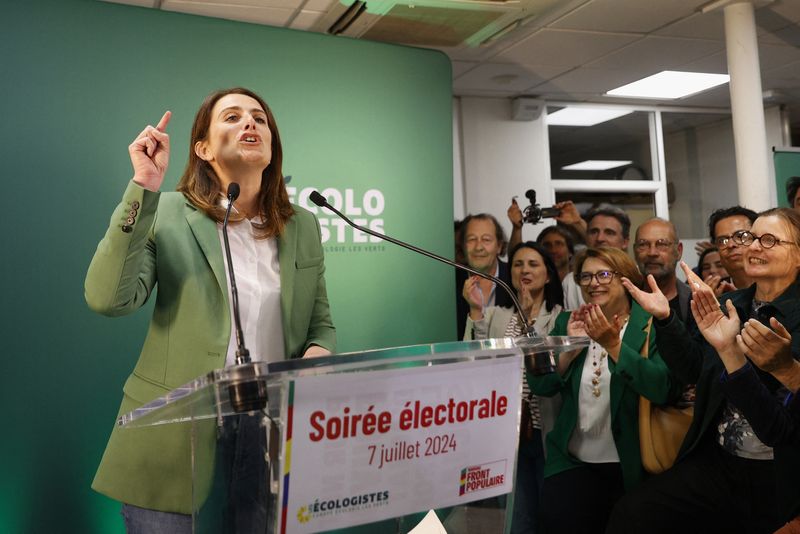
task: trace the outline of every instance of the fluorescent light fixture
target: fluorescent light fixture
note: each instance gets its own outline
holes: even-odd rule
[[[632,161],[620,160],[585,160],[585,161],[569,165],[562,167],[562,170],[587,171],[599,171],[611,169],[627,165],[632,164]]]
[[[566,107],[552,113],[548,114],[547,119],[548,126],[591,126],[617,118],[634,112],[633,110],[623,109],[603,108],[581,107]]]
[[[658,73],[607,92],[608,96],[641,98],[676,99],[692,95],[729,82],[729,74],[716,74],[674,71],[663,71]]]

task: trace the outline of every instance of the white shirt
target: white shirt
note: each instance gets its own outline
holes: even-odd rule
[[[234,272],[238,290],[241,322],[245,344],[252,361],[280,361],[285,359],[281,308],[280,307],[280,270],[276,238],[256,239],[252,223],[248,219],[240,222],[231,222],[228,226],[228,235]],[[230,280],[227,275],[231,318],[231,334],[226,357],[226,366],[234,365],[237,345]],[[227,268],[222,230],[222,224],[218,222],[218,231],[224,259]],[[227,198],[223,204],[227,206]]]
[[[582,371],[578,399],[578,412],[577,423],[569,442],[568,449],[571,454],[580,460],[587,463],[606,463],[619,462],[619,458],[611,428],[610,397],[610,388],[611,374],[608,365],[608,356],[601,359],[601,355],[605,350],[598,344],[593,342],[587,351]],[[599,376],[595,375],[593,362],[597,362],[601,372]],[[627,321],[620,331],[620,339],[624,335],[627,325]],[[601,395],[595,396],[593,392],[595,387],[599,387]],[[593,378],[599,378],[599,384],[595,386],[592,382]]]
[[[574,275],[571,271],[562,281],[562,286],[564,293],[565,310],[576,310],[583,304],[585,304],[580,286],[575,281]]]

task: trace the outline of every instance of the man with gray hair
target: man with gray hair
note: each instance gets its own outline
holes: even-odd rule
[[[601,204],[589,210],[585,217],[587,222],[586,233],[586,245],[593,248],[600,247],[607,247],[616,248],[626,251],[629,243],[629,233],[631,224],[629,216],[620,208],[607,204]],[[565,308],[571,310],[576,309],[585,303],[580,288],[572,276],[567,276],[562,283],[565,296]]]
[[[653,275],[657,285],[669,301],[670,307],[685,324],[689,317],[689,302],[691,295],[691,291],[687,284],[678,279],[676,275],[676,266],[682,256],[683,248],[677,237],[676,229],[673,223],[655,216],[641,224],[637,229],[633,246],[635,260],[643,275]]]

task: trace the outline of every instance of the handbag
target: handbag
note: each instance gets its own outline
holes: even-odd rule
[[[660,406],[654,405],[646,398],[640,395],[639,406],[639,430],[641,459],[643,467],[648,473],[657,474],[669,469],[675,462],[682,443],[693,419],[693,407],[679,408],[671,406]],[[647,336],[644,347],[640,353],[642,357],[647,358],[649,350],[649,343],[652,321],[652,316],[647,325]]]

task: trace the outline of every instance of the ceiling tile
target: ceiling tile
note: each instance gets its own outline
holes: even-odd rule
[[[454,80],[454,91],[471,90],[479,89],[486,91],[519,92],[536,85],[563,72],[565,68],[548,66],[528,67],[520,65],[495,63],[484,63],[460,76]]]
[[[763,44],[759,46],[759,59],[762,72],[770,71],[784,66],[790,63],[800,60],[800,48],[782,45]]]
[[[727,65],[727,54],[725,50],[720,51],[700,59],[676,66],[677,70],[692,72],[702,72],[707,73],[724,74],[728,74]]]
[[[719,107],[730,107],[730,89],[728,83],[692,96],[681,99],[669,101],[669,104],[680,106],[696,106]]]
[[[605,69],[631,69],[655,72],[672,69],[678,65],[702,58],[724,49],[724,44],[716,41],[649,36],[588,64],[590,68]]]
[[[570,30],[543,29],[500,53],[497,58],[505,61],[532,64],[554,65],[569,67],[574,67],[582,65],[640,39],[640,35],[593,32],[585,32]]]
[[[800,82],[800,62],[792,62],[794,63],[789,63],[782,67],[763,72],[762,76],[764,85],[768,80],[773,87],[777,84],[781,84],[789,81]]]
[[[725,38],[724,19],[722,11],[719,10],[707,13],[698,13],[665,27],[655,32],[656,35],[672,37],[697,38],[718,40],[724,42]]]
[[[692,15],[697,6],[702,4],[703,0],[672,0],[659,2],[656,10],[651,2],[639,0],[595,0],[587,3],[550,25],[552,28],[594,31],[649,33],[669,23]]]
[[[575,94],[586,94],[601,95],[609,90],[633,81],[642,76],[638,73],[623,70],[593,69],[584,67],[573,70],[533,88],[537,92]]]
[[[172,11],[239,21],[274,26],[284,26],[295,12],[295,8],[259,7],[231,5],[224,5],[220,3],[204,3],[181,0],[165,0],[161,8],[166,11]],[[298,3],[293,0],[277,0],[287,5],[291,3]]]

